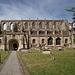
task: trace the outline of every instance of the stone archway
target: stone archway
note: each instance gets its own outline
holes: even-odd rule
[[[18,50],[19,44],[17,40],[16,39],[12,39],[10,40],[9,41],[9,50],[14,50],[14,51]]]

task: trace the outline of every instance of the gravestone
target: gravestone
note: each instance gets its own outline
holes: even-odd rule
[[[54,53],[50,53],[53,54],[51,56],[52,60],[56,60],[55,59]]]

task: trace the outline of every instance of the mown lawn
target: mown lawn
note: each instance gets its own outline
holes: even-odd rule
[[[8,55],[8,51],[0,51],[1,55],[1,63],[0,64],[3,63],[3,62],[5,59],[11,52],[10,51]]]
[[[75,75],[75,50],[71,50],[67,49],[67,50],[60,51],[56,50],[52,50],[51,53],[54,53],[55,57],[55,60],[52,60],[51,58],[51,54],[42,54],[41,50],[40,52],[36,50],[32,50],[31,53],[29,53],[21,54],[21,59],[22,57],[23,62],[27,68],[30,73],[30,75]]]

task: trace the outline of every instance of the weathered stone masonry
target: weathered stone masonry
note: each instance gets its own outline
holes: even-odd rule
[[[73,28],[71,23],[70,23],[66,20],[1,20],[0,23],[0,49],[5,50],[19,50],[23,48],[32,48],[47,47],[51,48],[66,47],[75,47],[74,43],[73,42],[75,30]]]

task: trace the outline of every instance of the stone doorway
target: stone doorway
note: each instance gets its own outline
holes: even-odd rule
[[[9,50],[12,50],[17,51],[18,50],[19,44],[17,40],[16,39],[12,39],[10,40],[9,41]]]
[[[16,43],[14,43],[13,45],[15,52],[18,48],[18,47]]]

